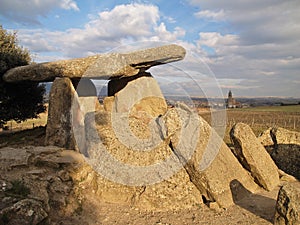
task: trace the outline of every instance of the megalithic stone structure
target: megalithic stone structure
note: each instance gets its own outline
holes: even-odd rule
[[[185,57],[186,52],[183,47],[176,45],[167,45],[126,53],[114,53],[98,55],[82,58],[43,63],[33,64],[19,67],[9,70],[2,78],[7,82],[32,81],[39,82],[54,81],[51,89],[49,103],[49,112],[46,133],[46,145],[54,145],[71,149],[77,148],[74,138],[74,133],[71,127],[75,124],[77,132],[81,133],[84,120],[84,115],[88,112],[100,107],[98,102],[96,93],[87,95],[81,93],[77,93],[73,85],[77,85],[79,80],[79,89],[87,89],[79,92],[91,91],[95,88],[89,79],[113,79],[109,85],[110,91],[114,94],[123,88],[129,80],[133,80],[146,75],[145,71],[153,66],[155,66],[181,60]],[[85,81],[90,82],[89,86],[81,85]],[[72,104],[78,105],[73,107],[73,112],[71,112]]]
[[[149,204],[154,208],[165,206],[171,208],[183,208],[187,205],[192,205],[204,202],[212,206],[216,204],[222,208],[226,208],[233,204],[240,189],[243,188],[254,193],[258,187],[250,173],[244,168],[228,147],[212,128],[196,113],[183,104],[170,109],[167,105],[158,84],[147,70],[151,67],[184,59],[186,53],[184,48],[176,45],[167,45],[128,53],[115,53],[99,55],[78,59],[65,60],[54,62],[34,64],[9,70],[4,76],[5,82],[33,81],[37,82],[54,81],[50,93],[48,120],[46,131],[46,145],[54,145],[69,149],[78,149],[96,165],[108,172],[104,174],[98,171],[97,185],[99,192],[108,201],[119,202],[119,197],[132,201],[136,198],[141,205]],[[109,79],[108,90],[108,96],[104,101],[104,107],[100,106],[97,98],[96,89],[90,79]],[[112,166],[107,159],[116,159],[121,167]],[[126,185],[138,186],[142,188],[136,192],[136,187],[129,189]],[[110,176],[114,176],[118,180],[113,180]],[[104,180],[100,175],[106,175]]]

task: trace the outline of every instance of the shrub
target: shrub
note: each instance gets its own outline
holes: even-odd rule
[[[16,122],[20,122],[30,118],[37,118],[39,113],[44,112],[46,108],[43,103],[43,98],[45,91],[45,86],[40,84],[33,82],[7,83],[3,81],[2,76],[10,69],[20,66],[28,65],[31,60],[28,50],[18,46],[16,33],[8,33],[0,24],[0,127],[2,127],[10,120],[15,120]]]

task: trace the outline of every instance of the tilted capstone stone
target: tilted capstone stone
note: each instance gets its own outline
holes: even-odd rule
[[[6,82],[31,81],[43,82],[52,81],[57,77],[68,77],[72,79],[79,79],[83,77],[94,79],[108,79],[114,77],[124,77],[133,76],[145,71],[153,66],[164,64],[181,60],[185,57],[186,52],[184,48],[180,46],[172,44],[173,45],[168,45],[159,47],[146,49],[128,53],[117,53],[103,54],[82,58],[34,64],[18,67],[10,70],[2,77]]]

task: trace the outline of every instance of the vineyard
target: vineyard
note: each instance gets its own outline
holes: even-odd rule
[[[278,106],[260,107],[240,109],[231,109],[226,111],[226,115],[227,119],[226,124],[226,131],[224,139],[226,143],[230,143],[229,132],[232,126],[236,123],[241,122],[249,125],[253,130],[256,135],[258,135],[262,132],[266,130],[270,127],[280,127],[300,132],[300,105],[296,105],[294,106]],[[205,120],[211,123],[211,112],[207,111],[201,111],[200,109],[199,113]]]

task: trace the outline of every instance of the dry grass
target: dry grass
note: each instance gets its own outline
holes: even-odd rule
[[[35,119],[29,119],[23,122],[19,123],[16,122],[12,120],[7,123],[8,131],[2,131],[5,132],[13,132],[30,129],[37,127],[44,126],[47,124],[47,114],[48,116],[47,110],[46,112],[39,114],[39,117]]]

